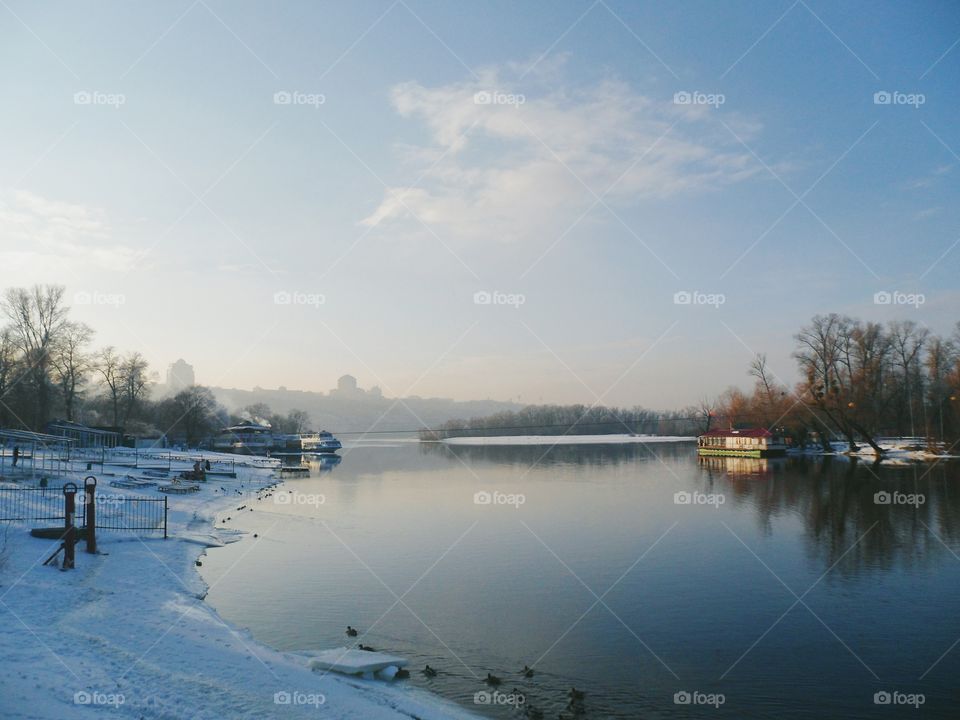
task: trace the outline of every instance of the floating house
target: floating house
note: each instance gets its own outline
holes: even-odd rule
[[[698,437],[698,454],[703,455],[735,456],[748,457],[771,457],[785,454],[787,447],[783,437],[775,434],[765,428],[751,428],[747,429],[733,429],[711,430]]]

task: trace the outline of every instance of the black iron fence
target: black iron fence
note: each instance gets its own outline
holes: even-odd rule
[[[153,498],[96,492],[95,497],[97,529],[116,531],[161,532],[167,538],[167,497]],[[0,488],[0,522],[27,521],[55,521],[64,522],[64,495],[62,487]],[[86,527],[85,494],[81,487],[76,496],[76,525],[80,528]]]

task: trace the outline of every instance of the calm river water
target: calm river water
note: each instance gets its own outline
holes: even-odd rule
[[[363,643],[411,658],[412,683],[494,718],[522,717],[523,710],[504,703],[514,690],[546,717],[619,718],[703,717],[780,718],[960,717],[960,468],[957,463],[878,468],[842,460],[765,460],[714,458],[699,462],[691,443],[636,446],[448,447],[382,439],[346,447],[337,466],[312,465],[311,475],[284,483],[290,503],[265,500],[230,522],[263,536],[255,548],[247,541],[209,552],[202,570],[213,587],[207,599],[226,619],[248,628],[259,641],[282,650],[310,651],[357,642],[343,635],[348,624],[367,632]],[[490,672],[502,678],[498,697],[481,681]],[[571,685],[586,692],[583,700],[568,706]],[[427,663],[440,672],[432,679],[418,673]],[[531,679],[520,673],[525,664],[536,670]]]

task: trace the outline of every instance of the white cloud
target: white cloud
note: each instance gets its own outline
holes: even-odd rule
[[[672,96],[656,99],[642,95],[623,82],[610,79],[591,87],[571,89],[560,84],[552,71],[550,86],[525,87],[504,79],[504,71],[486,70],[475,80],[431,88],[412,81],[393,87],[392,102],[399,115],[425,124],[433,143],[425,147],[402,147],[411,185],[420,177],[416,187],[390,187],[379,206],[361,222],[368,226],[402,222],[417,229],[417,218],[455,239],[521,240],[567,226],[601,197],[612,206],[670,197],[680,193],[714,189],[758,173],[760,166],[719,121],[719,111],[708,106],[674,105]],[[758,131],[727,112],[723,120],[747,140]],[[484,104],[474,101],[479,92],[485,100],[500,92],[500,98]]]
[[[112,240],[110,227],[104,211],[79,204],[51,200],[27,191],[15,190],[0,195],[0,261],[10,268],[24,270],[41,268],[48,273],[56,269],[75,268],[80,265],[118,271],[128,269],[136,253]]]

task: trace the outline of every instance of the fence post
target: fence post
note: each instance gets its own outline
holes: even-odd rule
[[[86,551],[92,554],[97,552],[96,543],[96,517],[95,492],[97,484],[97,479],[93,476],[89,476],[84,479],[85,499],[86,527]]]
[[[77,490],[77,485],[73,482],[64,484],[63,491],[65,502],[64,520],[65,524],[64,543],[64,557],[62,569],[73,569],[75,566],[75,553],[76,531],[74,520],[75,510],[75,497]]]
[[[164,539],[167,539],[168,535],[167,533],[168,507],[168,499],[165,495],[163,499],[164,503]]]

